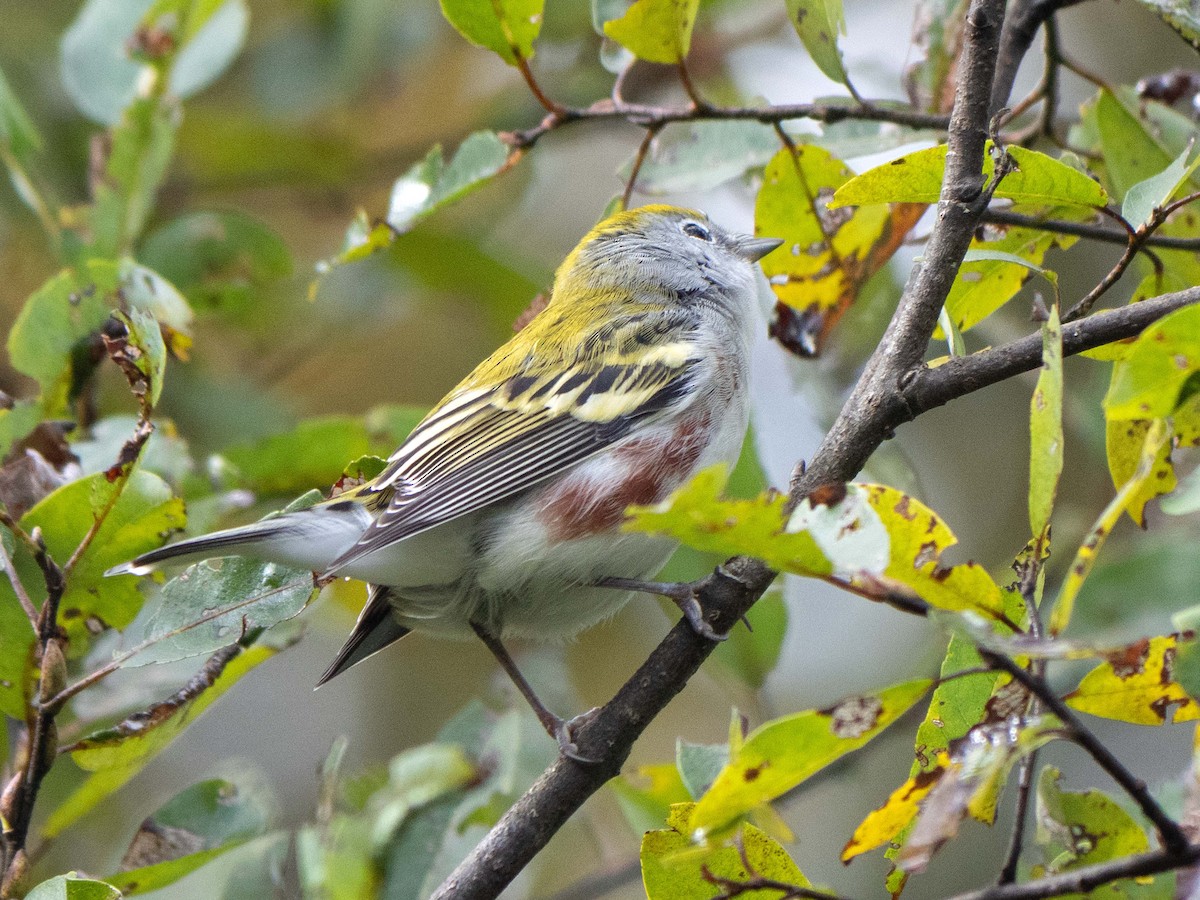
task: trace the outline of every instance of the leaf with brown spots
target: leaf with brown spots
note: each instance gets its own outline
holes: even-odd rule
[[[924,207],[871,208],[831,210],[828,205],[836,190],[854,174],[825,150],[812,144],[783,148],[764,168],[764,181],[756,200],[755,233],[783,238],[786,244],[764,257],[762,267],[779,303],[770,333],[796,354],[807,357],[819,355],[823,341],[871,276],[884,264],[919,218]]]
[[[827,77],[836,82],[847,83],[847,78],[838,41],[839,36],[846,33],[844,13],[842,0],[787,0],[788,17],[813,61]]]
[[[789,791],[832,762],[864,745],[915,704],[931,685],[927,679],[895,685],[877,694],[850,698],[824,710],[812,710],[783,717],[764,724],[750,733],[697,805],[691,823],[692,831],[707,838],[722,834],[753,809]]]
[[[1150,848],[1148,837],[1137,821],[1116,802],[1102,792],[1092,789],[1080,792],[1063,791],[1060,785],[1061,773],[1051,765],[1042,770],[1037,786],[1037,843],[1042,849],[1046,864],[1033,867],[1031,875],[1035,879],[1142,853]],[[1101,885],[1086,895],[1097,900],[1118,900],[1118,898],[1164,896],[1163,885],[1141,884],[1128,880]]]
[[[1139,641],[1113,655],[1086,675],[1075,690],[1065,698],[1071,707],[1097,716],[1144,725],[1160,725],[1170,721],[1177,723],[1200,719],[1200,707],[1174,678],[1173,665],[1181,635],[1170,634]]]
[[[946,771],[948,757],[942,753],[933,768],[925,771],[919,771],[893,792],[882,806],[870,812],[857,828],[843,849],[841,859],[844,864],[855,857],[889,842],[917,816],[921,802],[935,786]]]
[[[122,860],[119,872],[104,879],[125,893],[143,893],[169,885],[220,855],[263,833],[269,824],[272,801],[258,786],[250,783],[241,786],[222,779],[212,779],[195,784],[181,792],[142,822]]]
[[[1123,358],[1115,364],[1111,383],[1104,400],[1105,413],[1108,420],[1160,419],[1171,415],[1192,394],[1185,390],[1191,380],[1200,370],[1200,305],[1191,305],[1170,313],[1143,331]]]

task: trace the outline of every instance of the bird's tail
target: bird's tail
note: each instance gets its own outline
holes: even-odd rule
[[[353,546],[371,522],[371,514],[357,502],[344,500],[319,505],[269,518],[247,525],[180,541],[148,552],[109,570],[106,575],[144,574],[167,562],[187,563],[219,556],[243,556],[320,571]]]
[[[373,655],[409,633],[410,629],[400,624],[393,614],[389,588],[377,585],[370,585],[368,600],[359,617],[354,629],[333,661],[317,682],[317,688],[340,673]]]

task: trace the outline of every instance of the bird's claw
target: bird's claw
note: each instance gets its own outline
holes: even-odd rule
[[[598,706],[568,720],[559,719],[555,728],[554,736],[558,743],[562,755],[584,765],[596,765],[602,760],[582,755],[574,741],[574,731],[591,721],[599,711]]]
[[[691,627],[700,636],[712,642],[722,642],[728,639],[729,633],[718,633],[704,617],[702,607],[694,594],[689,592],[687,596],[673,598]]]

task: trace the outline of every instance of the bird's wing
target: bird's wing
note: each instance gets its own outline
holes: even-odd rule
[[[390,459],[387,468],[372,482],[355,493],[391,494],[387,506],[354,546],[331,564],[324,574],[331,574],[379,549],[520,492],[621,440],[640,422],[659,413],[686,394],[698,362],[690,344],[681,342],[677,323],[647,311],[607,324],[575,344],[540,345],[536,354],[513,355],[529,343],[504,348],[477,369],[416,427]]]

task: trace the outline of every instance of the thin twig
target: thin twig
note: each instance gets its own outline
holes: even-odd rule
[[[677,65],[677,70],[685,92],[696,111],[701,112],[710,108],[710,104],[702,97],[692,79],[685,60],[681,58]]]
[[[809,119],[829,124],[849,120],[885,122],[921,129],[944,131],[949,123],[945,115],[925,113],[879,101],[868,101],[862,104],[822,102],[741,107],[737,106],[725,107],[709,105],[699,109],[690,103],[685,106],[659,106],[618,102],[606,98],[583,108],[563,107],[546,117],[537,125],[527,129],[507,132],[502,135],[511,145],[525,148],[531,146],[546,134],[566,124],[579,121],[622,120],[644,127],[682,122],[713,120],[749,120],[770,124],[798,119]]]
[[[1042,81],[1044,88],[1043,103],[1039,118],[1039,132],[1051,140],[1055,140],[1054,121],[1057,110],[1060,88],[1060,48],[1057,21],[1052,13],[1043,23],[1043,41],[1044,71]]]
[[[983,215],[983,221],[991,224],[1021,227],[1074,236],[1111,244],[1128,245],[1130,234],[1124,230],[1120,231],[1095,224],[1065,220],[1045,219],[1004,209],[988,208]],[[1154,234],[1145,239],[1144,246],[1165,249],[1200,252],[1200,238],[1186,238]]]
[[[57,752],[57,742],[54,711],[35,706],[26,724],[27,746],[23,767],[15,776],[19,780],[12,791],[5,790],[0,816],[4,821],[4,872],[3,883],[7,888],[14,882],[12,867],[21,864],[35,805],[43,779],[50,769]],[[64,573],[47,552],[39,532],[36,528],[31,536],[39,548],[35,559],[42,573],[46,589],[46,598],[38,615],[37,628],[40,673],[38,695],[42,700],[58,689],[65,675],[65,660],[57,620],[59,603],[66,590]]]
[[[544,92],[534,75],[525,57],[514,47],[509,47],[515,59],[516,66],[536,100],[553,116],[562,117],[565,113],[565,107],[548,97]]]
[[[0,564],[4,569],[15,594],[32,626],[36,629],[38,622],[38,613],[16,570],[12,559],[2,540],[0,540]]]
[[[1017,795],[1014,819],[1006,857],[997,881],[1001,885],[1016,882],[1027,820],[1031,806],[1033,781],[1038,755],[1036,748],[1021,759],[1017,783]],[[1024,564],[1019,570],[1019,589],[1029,615],[1029,636],[1034,640],[1040,640],[1044,633],[1037,588],[1044,562],[1042,540],[1048,540],[1049,532],[1048,526],[1042,535],[1035,536]],[[1029,665],[1038,679],[1045,678],[1046,662],[1045,658],[1034,658]],[[1031,717],[1040,713],[1040,699],[1030,692],[1026,712]]]
[[[649,151],[651,144],[662,126],[648,126],[634,158],[631,169],[622,197],[622,208],[628,209],[632,198],[638,176]]]
[[[1146,784],[1121,763],[1103,742],[1099,740],[1049,686],[1044,680],[1021,666],[1009,657],[978,645],[978,650],[985,661],[1010,675],[1038,698],[1045,707],[1062,721],[1070,731],[1072,740],[1088,753],[1099,766],[1113,778],[1137,804],[1147,818],[1154,824],[1160,835],[1164,848],[1175,854],[1182,854],[1188,846],[1188,839],[1177,822],[1168,815],[1148,791]]]
[[[1090,312],[1096,301],[1114,285],[1124,273],[1136,255],[1158,228],[1162,226],[1172,214],[1184,206],[1200,198],[1200,192],[1193,192],[1160,208],[1155,209],[1149,221],[1136,227],[1121,258],[1094,288],[1063,315],[1063,323],[1069,322],[1085,316]],[[1156,270],[1161,272],[1162,264],[1155,258]]]

